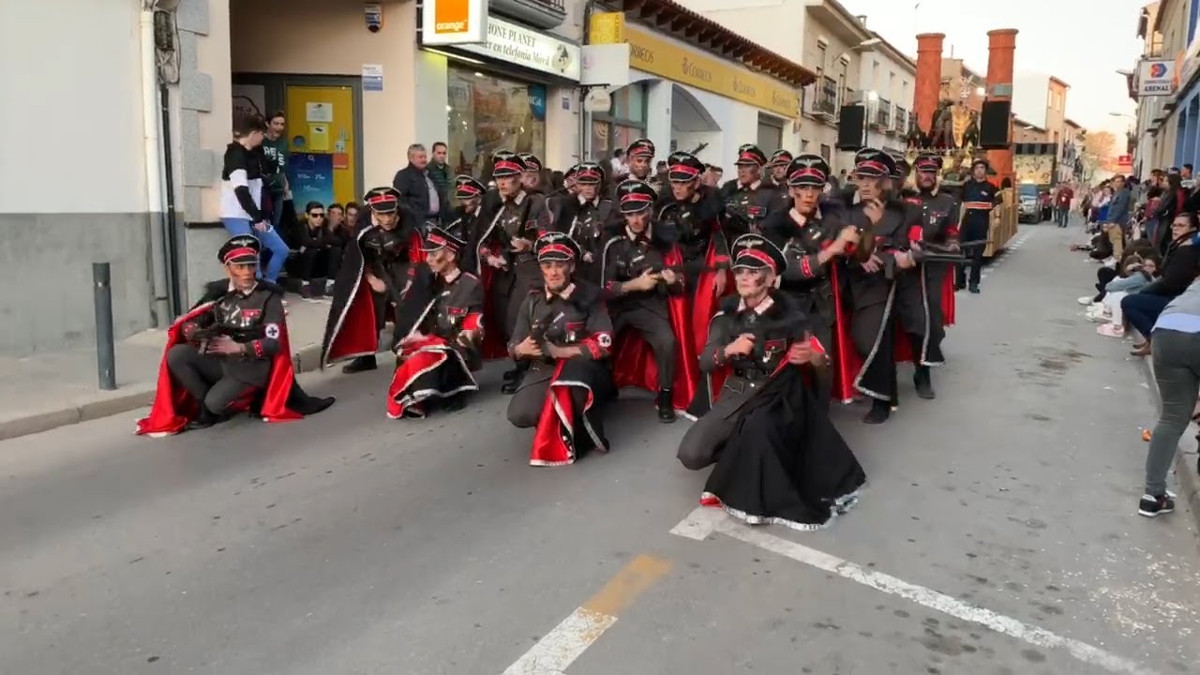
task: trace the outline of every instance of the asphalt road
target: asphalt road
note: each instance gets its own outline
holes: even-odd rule
[[[415,422],[384,417],[385,373],[306,379],[311,390],[340,396],[335,409],[303,422],[268,427],[248,420],[166,440],[134,438],[132,417],[109,418],[0,443],[0,673],[207,673],[287,674],[568,672],[572,675],[711,673],[1200,673],[1200,553],[1190,514],[1181,511],[1152,521],[1136,516],[1145,448],[1139,428],[1153,424],[1152,401],[1122,343],[1097,336],[1074,300],[1089,287],[1095,267],[1064,249],[1072,231],[1033,226],[990,268],[980,296],[959,295],[959,321],[945,345],[949,364],[935,374],[938,401],[917,400],[903,370],[901,410],[883,427],[864,427],[859,406],[839,407],[834,414],[871,479],[858,507],[826,529],[808,533],[732,525],[710,509],[693,514],[705,475],[684,470],[673,457],[686,423],[659,425],[647,400],[621,400],[608,423],[614,452],[556,470],[526,466],[530,435],[505,423],[496,370],[484,379],[489,392],[465,412]]]

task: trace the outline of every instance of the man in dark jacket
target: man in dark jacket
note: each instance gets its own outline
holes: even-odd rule
[[[440,221],[443,210],[449,212],[449,208],[443,208],[446,201],[445,195],[434,182],[428,173],[428,153],[422,144],[412,144],[407,153],[409,165],[397,172],[393,180],[393,188],[399,193],[402,207],[411,214],[417,223]]]
[[[1132,212],[1132,195],[1124,176],[1118,175],[1112,179],[1113,196],[1110,202],[1106,222],[1104,226],[1113,245],[1114,256],[1119,259],[1123,252],[1124,237],[1129,226],[1130,216]]]

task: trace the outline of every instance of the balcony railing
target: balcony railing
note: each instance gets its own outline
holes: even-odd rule
[[[894,117],[892,128],[902,134],[907,132],[908,127],[909,111],[903,108],[897,107]]]
[[[875,124],[885,129],[889,129],[891,122],[891,102],[885,99],[878,99],[875,115]]]
[[[822,80],[820,89],[817,91],[813,106],[814,112],[818,113],[833,114],[837,114],[837,103],[838,97],[837,82],[830,78],[826,77]]]

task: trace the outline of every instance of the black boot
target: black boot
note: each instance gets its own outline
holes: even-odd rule
[[[933,388],[931,380],[931,370],[929,366],[917,366],[913,379],[917,394],[921,399],[932,400],[936,398],[936,394]]]
[[[980,294],[980,289],[978,284],[970,284],[968,288],[969,293],[976,294]]]
[[[505,394],[512,394],[516,392],[529,368],[529,361],[521,361],[516,363],[514,368],[504,373],[503,378],[503,384],[500,391]]]
[[[889,402],[878,400],[873,400],[871,410],[863,417],[863,422],[867,424],[881,424],[887,421],[890,417],[891,407]]]
[[[374,370],[378,367],[375,354],[355,358],[350,363],[343,367],[342,371],[345,375]]]
[[[673,406],[673,401],[671,389],[663,389],[658,392],[656,405],[658,418],[661,423],[672,423],[676,421],[676,415]]]
[[[205,406],[201,405],[201,410],[198,416],[186,425],[186,430],[197,430],[210,428],[221,421],[220,417],[212,412]]]

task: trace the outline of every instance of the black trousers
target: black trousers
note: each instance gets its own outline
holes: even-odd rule
[[[1118,276],[1118,272],[1114,269],[1106,267],[1100,267],[1097,271],[1097,282],[1096,287],[1099,292],[1095,298],[1096,303],[1102,301],[1106,294],[1105,286]]]
[[[612,317],[615,336],[627,328],[637,331],[650,347],[653,352],[658,373],[659,389],[671,389],[676,372],[676,358],[678,342],[671,325],[665,315],[649,307],[634,304],[626,307],[614,307]]]
[[[341,247],[332,246],[320,248],[307,248],[300,254],[299,275],[302,280],[309,281],[316,279],[332,279],[336,278],[341,265],[343,251]]]
[[[189,344],[179,344],[172,347],[167,354],[167,365],[172,378],[211,413],[221,414],[234,402],[260,388],[238,380],[227,375],[223,366],[224,358],[217,356],[201,354],[196,346]]]
[[[986,244],[963,247],[963,255],[971,261],[965,270],[963,266],[956,266],[956,287],[961,288],[968,286],[978,286],[981,279],[981,274]],[[988,236],[988,224],[965,225],[960,236],[963,241],[974,241],[984,239]]]
[[[717,462],[726,443],[733,434],[741,417],[740,409],[757,390],[760,384],[753,384],[732,375],[726,382],[711,409],[690,426],[681,441],[677,453],[677,457],[684,467],[690,470],[700,470]]]

